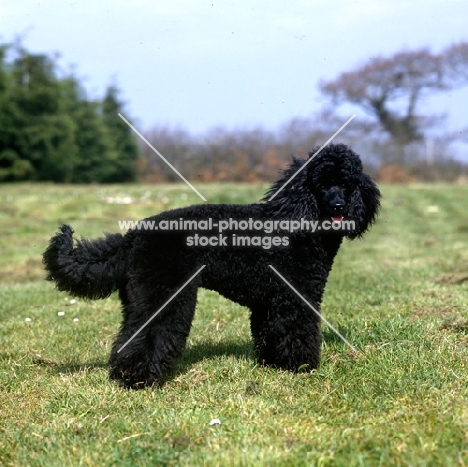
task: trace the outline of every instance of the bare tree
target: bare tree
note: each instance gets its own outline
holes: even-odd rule
[[[390,57],[375,57],[353,71],[343,73],[334,80],[320,83],[320,89],[324,94],[330,96],[335,104],[346,102],[356,104],[377,119],[380,126],[397,144],[405,144],[423,139],[424,130],[438,121],[435,116],[424,117],[417,114],[417,107],[423,98],[432,93],[468,85],[468,42],[463,42],[447,48],[439,54],[434,54],[427,49],[399,52]]]

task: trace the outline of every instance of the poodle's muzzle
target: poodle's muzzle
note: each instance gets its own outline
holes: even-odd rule
[[[324,208],[324,212],[326,216],[331,218],[335,222],[340,222],[343,220],[345,208],[346,207],[345,194],[342,188],[337,186],[334,186],[327,190],[324,196],[323,200]]]

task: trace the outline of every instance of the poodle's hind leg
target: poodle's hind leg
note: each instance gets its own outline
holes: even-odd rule
[[[311,370],[318,367],[320,359],[320,349],[321,343],[320,322],[317,316],[308,308],[294,301],[280,305],[260,306],[252,308],[251,321],[251,330],[260,363],[278,367],[293,371],[297,371],[301,367]]]
[[[113,345],[109,361],[111,378],[122,382],[124,386],[134,389],[138,389],[155,384],[162,385],[164,377],[174,366],[184,350],[191,326],[196,305],[197,287],[191,284],[182,291],[154,317],[160,307],[178,290],[169,287],[154,289],[149,293],[140,291],[133,296],[138,298],[133,300],[126,294],[123,304],[123,311],[124,319],[119,333]]]

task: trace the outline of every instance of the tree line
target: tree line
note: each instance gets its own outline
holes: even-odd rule
[[[276,179],[279,173],[290,161],[292,155],[306,159],[309,152],[320,147],[346,120],[326,113],[307,118],[295,118],[275,130],[268,130],[261,127],[249,130],[236,129],[230,130],[219,128],[200,136],[194,136],[182,129],[161,126],[145,133],[145,137],[188,179],[203,182],[232,181],[255,182],[269,182]],[[453,144],[449,137],[430,138],[404,145],[396,143],[389,138],[384,138],[381,131],[372,132],[364,129],[353,121],[343,134],[337,136],[334,141],[347,144],[360,154],[368,173],[381,182],[392,183],[405,183],[417,181],[468,181],[468,163],[453,156]],[[180,178],[148,147],[144,145],[140,165],[140,179],[148,183],[167,182],[178,182]]]
[[[463,176],[468,179],[468,164],[453,157],[452,145],[457,142],[467,142],[467,128],[434,137],[430,133],[444,118],[437,115],[420,114],[421,103],[430,95],[459,88],[468,84],[468,43],[462,42],[448,47],[438,54],[426,49],[399,52],[387,57],[374,57],[350,71],[344,72],[332,80],[318,83],[327,105],[309,118],[294,118],[275,130],[267,130],[261,127],[246,130],[215,128],[197,137],[182,129],[159,126],[142,133],[185,177],[195,181],[269,181],[276,178],[279,170],[288,163],[291,154],[305,158],[308,152],[324,143],[345,121],[338,113],[341,104],[351,104],[362,109],[368,117],[354,120],[346,129],[346,136],[339,135],[336,140],[350,145],[362,155],[368,170],[381,181],[404,182],[415,180],[455,180]],[[84,88],[73,74],[59,76],[56,60],[43,54],[32,54],[17,44],[0,46],[0,181],[28,180],[73,183],[118,183],[131,181],[166,182],[179,181],[178,176],[147,146],[138,140],[118,114],[126,114],[116,85],[109,85],[102,99],[88,99]]]
[[[20,45],[2,44],[0,51],[0,181],[17,181],[21,180],[84,183],[128,182],[136,179],[139,148],[128,126],[119,118],[118,113],[123,111],[123,104],[119,99],[119,90],[116,85],[108,86],[102,99],[88,99],[84,88],[73,74],[59,76],[57,62],[47,55],[30,53]]]

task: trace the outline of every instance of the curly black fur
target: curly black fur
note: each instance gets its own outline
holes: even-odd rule
[[[52,240],[43,257],[48,280],[54,281],[58,289],[79,297],[94,299],[103,298],[118,290],[122,305],[123,321],[110,356],[110,376],[133,388],[161,384],[184,350],[194,314],[198,287],[214,290],[251,310],[251,330],[260,362],[294,371],[306,363],[310,369],[318,367],[320,354],[319,317],[308,308],[268,266],[272,265],[318,310],[333,261],[344,236],[353,239],[362,235],[374,221],[380,206],[380,192],[369,176],[364,173],[359,156],[343,144],[328,146],[310,161],[294,159],[281,178],[270,189],[261,203],[246,205],[196,205],[164,212],[148,219],[156,221],[185,219],[218,221],[230,218],[240,220],[326,220],[341,218],[355,221],[355,228],[347,231],[285,232],[280,229],[270,235],[288,235],[288,243],[269,248],[224,246],[210,247],[189,247],[186,238],[196,232],[130,229],[125,235],[114,234],[92,241],[82,240],[73,245],[73,230],[65,224]],[[134,338],[136,332],[203,264],[204,269]],[[307,162],[306,166],[273,200],[268,199]],[[227,235],[268,236],[265,232],[231,232]]]

